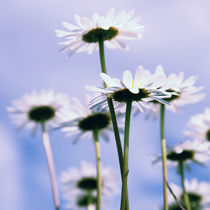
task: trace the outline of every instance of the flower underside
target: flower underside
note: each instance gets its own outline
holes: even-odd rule
[[[178,99],[180,96],[181,95],[170,95],[172,96],[168,98],[164,98],[164,100],[170,103],[171,102]]]
[[[95,28],[91,30],[82,36],[82,40],[88,43],[95,43],[100,41],[98,40],[103,40],[103,41],[107,40],[111,40],[112,39],[116,36],[118,35],[118,29],[114,28],[115,27],[111,27],[107,30],[105,30],[101,28]]]
[[[168,210],[182,210],[177,203],[173,203],[175,204],[171,204],[168,208]]]
[[[206,137],[207,141],[210,141],[210,128],[206,133]]]
[[[90,131],[103,129],[109,126],[111,122],[110,116],[108,114],[104,113],[95,113],[90,115],[85,118],[84,118],[78,122],[78,126],[81,130],[86,131]]]
[[[97,188],[97,181],[95,177],[86,177],[82,178],[82,179],[78,181],[77,186],[79,188],[83,190],[92,191],[92,190],[96,190]]]
[[[202,200],[202,196],[196,193],[192,192],[188,192],[187,194],[188,194],[189,199],[192,204],[192,202],[196,203],[200,203]],[[184,196],[182,193],[181,198],[182,199],[184,200]]]
[[[187,193],[189,198],[191,209],[192,210],[201,210],[202,208],[201,206],[202,196],[201,196],[198,194],[193,192],[189,192]],[[176,203],[174,203],[170,205],[168,209],[169,210],[182,210],[178,204]],[[185,208],[187,207],[185,205],[184,194],[182,194],[180,200],[181,205]]]
[[[98,199],[94,196],[90,194],[84,194],[86,195],[82,195],[78,198],[77,203],[78,207],[86,207],[87,209],[88,205],[92,204],[96,204],[97,200]]]
[[[111,98],[112,97],[114,101],[120,102],[124,102],[126,103],[132,101],[140,101],[144,98],[148,98],[150,96],[150,92],[143,88],[141,88],[139,89],[139,93],[135,94],[131,92],[128,89],[124,88],[126,89],[122,89],[111,94]]]
[[[36,106],[32,108],[31,109],[28,113],[28,117],[29,119],[38,123],[46,122],[47,121],[51,119],[55,116],[55,112],[56,110],[51,106],[46,106],[42,105],[44,106]]]
[[[171,102],[180,98],[180,94],[181,93],[177,92],[176,91],[177,95],[172,94],[169,98],[164,98],[165,101],[170,103]],[[170,93],[175,92],[175,91],[171,89],[167,89],[166,92]],[[153,100],[152,103],[157,104],[161,103],[160,102]]]
[[[177,153],[173,151],[169,153],[168,152],[167,159],[168,159],[172,161],[181,161],[192,160],[194,156],[194,151],[188,150],[184,150],[183,152],[179,153]]]

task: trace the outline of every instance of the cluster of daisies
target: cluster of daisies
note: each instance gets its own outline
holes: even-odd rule
[[[56,93],[52,90],[38,92],[34,91],[13,102],[7,109],[12,121],[19,127],[31,128],[34,132],[39,128],[43,133],[43,139],[46,143],[46,134],[50,129],[63,131],[68,136],[74,136],[74,143],[81,138],[93,139],[96,144],[97,168],[91,163],[83,161],[79,169],[74,167],[62,172],[60,180],[63,185],[63,196],[68,202],[66,207],[70,209],[95,209],[106,208],[107,202],[121,191],[121,210],[129,210],[127,182],[128,169],[126,144],[128,144],[130,115],[133,116],[144,112],[146,116],[158,118],[162,108],[178,113],[181,106],[198,102],[204,98],[205,94],[200,92],[204,87],[196,87],[197,76],[185,78],[183,72],[166,75],[162,66],[157,66],[154,73],[138,65],[134,77],[131,71],[125,70],[121,78],[114,78],[106,73],[104,53],[104,45],[111,49],[129,49],[124,40],[132,40],[139,39],[142,35],[144,27],[139,24],[140,17],[134,17],[134,11],[121,11],[117,14],[114,9],[110,9],[105,16],[100,16],[95,12],[90,19],[75,14],[76,25],[65,22],[63,24],[67,31],[56,30],[57,36],[64,39],[62,51],[68,50],[70,55],[75,52],[84,52],[91,53],[99,50],[102,70],[100,77],[104,83],[105,87],[100,87],[88,85],[86,89],[93,92],[92,96],[86,95],[84,104],[77,99],[62,93]],[[185,181],[184,171],[192,162],[204,165],[210,158],[210,108],[207,108],[203,114],[199,114],[191,118],[185,134],[189,139],[167,150],[166,158],[167,164],[177,168],[181,178],[182,188],[172,183],[168,183],[170,191],[168,195],[169,205],[163,210],[172,210],[185,209],[190,210],[209,209],[210,195],[209,189],[210,183],[199,182],[195,179]],[[119,182],[112,167],[100,167],[100,157],[98,143],[100,139],[109,140],[109,133],[115,133],[122,178],[122,192],[119,188]],[[55,186],[54,170],[48,141],[46,150],[53,186]],[[119,132],[125,131],[124,152],[119,141]],[[56,187],[53,187],[56,210],[60,209],[59,199],[56,193]],[[103,197],[100,202],[99,196]],[[121,123],[125,123],[124,128]]]

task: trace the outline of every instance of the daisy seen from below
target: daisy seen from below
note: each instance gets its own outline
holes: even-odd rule
[[[89,105],[89,102],[95,97],[89,96],[91,95],[86,94],[85,99],[85,104],[83,105],[77,98],[73,98],[70,100],[70,104],[69,106],[64,108],[59,114],[58,126],[62,131],[66,133],[66,136],[70,136],[74,135],[75,137],[74,142],[77,142],[81,137],[86,138],[92,139],[92,134],[94,130],[98,130],[99,134],[99,137],[101,137],[106,141],[110,140],[109,139],[109,132],[114,130],[113,129],[111,123],[111,119],[109,113],[107,112],[103,113],[91,110],[88,105]]]
[[[63,196],[68,202],[66,207],[72,209],[86,209],[90,210],[92,209],[96,210],[97,196],[97,180],[96,173],[97,175],[96,169],[93,164],[85,161],[81,161],[80,168],[71,167],[67,170],[62,172],[60,179],[63,186]],[[113,197],[119,193],[119,185],[118,180],[115,175],[115,172],[112,167],[108,166],[102,166],[101,170],[102,190],[102,203],[104,204],[110,201]]]
[[[180,107],[184,105],[189,104],[196,103],[200,101],[204,98],[206,94],[202,93],[198,93],[204,88],[202,86],[198,87],[194,86],[198,78],[198,76],[192,76],[186,79],[184,79],[184,72],[181,72],[177,74],[173,73],[171,74],[167,77],[165,74],[163,67],[160,64],[156,69],[156,74],[162,74],[165,79],[161,82],[160,86],[166,90],[166,91],[171,93],[171,97],[167,98],[166,101],[170,102],[170,104],[166,106],[166,109],[170,110],[176,113],[180,112]],[[154,112],[153,115],[158,115],[156,114],[160,112],[160,105],[156,103],[158,102],[153,101],[153,107],[152,111]]]
[[[185,191],[184,178],[184,168],[185,166],[188,170],[189,168],[189,164],[193,162],[201,165],[205,165],[210,159],[210,156],[209,147],[208,143],[201,143],[195,140],[193,141],[188,140],[179,144],[178,144],[168,151],[166,156],[167,158],[167,165],[174,167],[176,167],[181,179],[183,190],[183,194],[185,194],[184,198],[185,200],[185,204],[187,208],[187,210],[191,210],[190,209],[189,199]],[[155,162],[156,162],[162,158],[160,157],[155,160]]]
[[[201,143],[195,140],[193,141],[186,141],[180,144],[175,146],[173,150],[169,151],[167,154],[167,159],[169,164],[176,164],[178,170],[177,170],[179,174],[181,179],[183,196],[184,202],[187,210],[192,210],[191,207],[190,195],[187,192],[184,180],[185,180],[184,166],[188,166],[185,164],[192,162],[193,162],[204,165],[206,162],[210,160],[210,156],[209,147],[208,143]]]
[[[63,131],[69,133],[66,135],[76,135],[76,137],[75,141],[76,141],[82,136],[92,136],[93,141],[94,140],[96,156],[97,174],[97,210],[100,210],[101,206],[101,196],[102,184],[100,168],[100,158],[101,160],[100,153],[100,149],[99,138],[101,135],[104,139],[108,140],[108,136],[107,131],[111,129],[112,131],[111,120],[109,113],[104,113],[91,111],[88,107],[88,103],[91,99],[90,95],[86,95],[86,106],[83,106],[77,98],[73,98],[71,101],[70,106],[66,109],[63,110],[63,114],[60,115],[60,120],[59,127]]]
[[[210,142],[210,108],[206,108],[203,113],[198,114],[191,117],[187,125],[188,126],[188,130],[184,131],[185,135],[193,139],[196,139],[203,142]]]
[[[210,205],[209,207],[210,201],[210,190],[209,192],[210,187],[210,183],[202,181],[200,182],[196,179],[192,179],[191,181],[185,180],[186,191],[188,195],[191,207],[191,210],[210,210]],[[184,197],[182,189],[177,185],[173,183],[171,183],[170,186],[172,190],[181,204],[185,207],[184,201]],[[176,202],[175,204],[174,198],[171,196],[173,195],[169,195],[169,201],[170,205],[169,206],[169,210],[181,210],[181,209]]]
[[[104,73],[100,73],[101,77],[104,81],[107,87],[105,88],[100,88],[91,86],[87,86],[86,88],[93,91],[99,92],[101,96],[99,96],[93,100],[90,105],[91,109],[95,110],[100,110],[105,111],[108,107],[108,102],[107,98],[110,98],[113,102],[115,109],[125,110],[125,121],[124,144],[124,162],[123,171],[124,176],[122,188],[122,194],[121,209],[125,209],[126,191],[127,179],[128,167],[128,150],[129,138],[130,116],[132,108],[132,102],[134,107],[137,107],[142,113],[145,108],[151,108],[149,101],[154,101],[154,100],[164,104],[169,102],[164,101],[164,99],[170,97],[172,93],[167,93],[164,89],[160,88],[160,83],[163,78],[163,74],[151,74],[148,70],[144,70],[142,66],[139,66],[136,71],[134,79],[130,71],[124,71],[122,82],[118,79],[112,78]]]
[[[95,109],[103,111],[108,109],[107,100],[107,96],[113,99],[115,109],[125,110],[125,104],[130,101],[135,103],[132,104],[139,109],[142,113],[144,110],[144,108],[152,108],[149,102],[153,101],[157,101],[160,103],[168,104],[166,98],[170,97],[172,93],[167,93],[163,88],[159,88],[163,77],[161,74],[152,74],[147,70],[145,70],[142,66],[138,66],[134,78],[133,77],[130,71],[127,70],[123,72],[122,81],[118,79],[111,77],[104,73],[99,74],[107,85],[107,88],[100,88],[92,86],[86,86],[87,89],[93,91],[100,93],[100,95],[93,100],[90,105],[91,109]]]
[[[68,96],[62,93],[56,93],[52,90],[41,90],[40,92],[34,91],[33,91],[29,94],[27,94],[23,95],[20,99],[12,101],[11,106],[7,107],[7,110],[12,121],[18,128],[24,127],[28,129],[33,129],[31,130],[36,131],[39,126],[44,122],[45,126],[47,129],[55,126],[56,125],[58,113],[66,106],[68,106],[69,101]]]
[[[117,13],[116,13],[115,9],[111,8],[107,12],[106,16],[100,16],[95,12],[90,19],[85,17],[80,17],[79,15],[75,15],[74,18],[77,25],[76,26],[67,22],[63,22],[63,25],[68,31],[58,30],[55,31],[57,36],[61,38],[67,39],[59,44],[64,45],[61,51],[70,50],[70,53],[77,52],[86,52],[90,54],[95,51],[98,50],[98,44],[101,45],[105,42],[105,44],[108,48],[113,49],[117,48],[124,49],[128,49],[128,46],[122,40],[129,40],[141,38],[144,27],[139,24],[141,17],[134,17],[134,10],[127,11],[123,10]],[[104,46],[99,46],[99,48],[102,47]]]
[[[49,128],[56,124],[58,114],[61,109],[68,105],[68,97],[64,94],[60,93],[56,93],[52,90],[47,91],[43,90],[39,92],[34,91],[30,94],[25,94],[21,99],[13,101],[11,106],[7,108],[10,117],[15,125],[19,127],[23,127],[30,128],[34,130],[40,125],[42,129],[42,135],[43,143],[48,163],[49,170],[52,186],[53,195],[55,207],[56,210],[59,210],[59,199],[57,190],[53,160],[49,138],[47,131]]]
[[[209,151],[210,147],[208,143],[202,143],[196,140],[190,141],[192,140],[187,140],[187,141],[180,143],[176,145],[171,149],[168,150],[167,155],[167,164],[170,166],[178,166],[178,163],[181,161],[187,164],[194,162],[199,164],[204,165],[210,160],[210,153]]]

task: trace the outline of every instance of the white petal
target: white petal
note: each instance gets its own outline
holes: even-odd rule
[[[125,72],[124,70],[123,77],[123,83],[127,88],[131,89],[133,84],[133,79],[132,75],[130,71],[126,70]]]
[[[137,88],[133,88],[129,89],[130,92],[134,94],[138,94],[139,93],[139,89]]]
[[[81,20],[81,24],[84,25],[82,26],[88,30],[92,28],[93,26],[91,22],[88,18],[82,18]]]
[[[118,87],[118,85],[111,77],[104,73],[100,73],[100,76],[109,87]]]
[[[80,29],[76,26],[74,26],[74,25],[67,22],[63,22],[62,25],[67,29],[71,31],[76,29]]]

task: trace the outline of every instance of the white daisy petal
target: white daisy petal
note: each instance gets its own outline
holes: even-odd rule
[[[75,23],[76,21],[76,26],[72,24],[65,22],[62,23],[63,25],[68,31],[56,30],[56,36],[67,40],[64,42],[60,42],[60,44],[64,45],[64,49],[68,49],[74,52],[86,52],[90,54],[97,50],[98,50],[98,46],[97,42],[104,32],[104,38],[105,44],[108,48],[112,49],[119,48],[123,50],[128,50],[129,48],[125,43],[120,40],[124,40],[139,39],[141,36],[143,31],[143,27],[138,24],[139,18],[133,18],[134,12],[133,10],[126,12],[124,9],[115,15],[115,11],[112,7],[107,13],[106,16],[100,16],[95,12],[90,19],[84,17],[82,18],[78,15],[74,15]],[[83,42],[90,46],[90,47],[80,44],[78,45],[73,49],[74,44],[73,43],[78,41]],[[115,30],[115,32],[112,38],[107,38],[106,40],[107,35],[105,34],[109,33],[109,29],[112,35]],[[101,30],[100,37],[97,37],[98,30]]]
[[[124,70],[123,76],[123,80],[122,80],[124,85],[128,88],[128,89],[133,88],[133,79],[132,75],[130,71],[126,70],[125,72]]]

